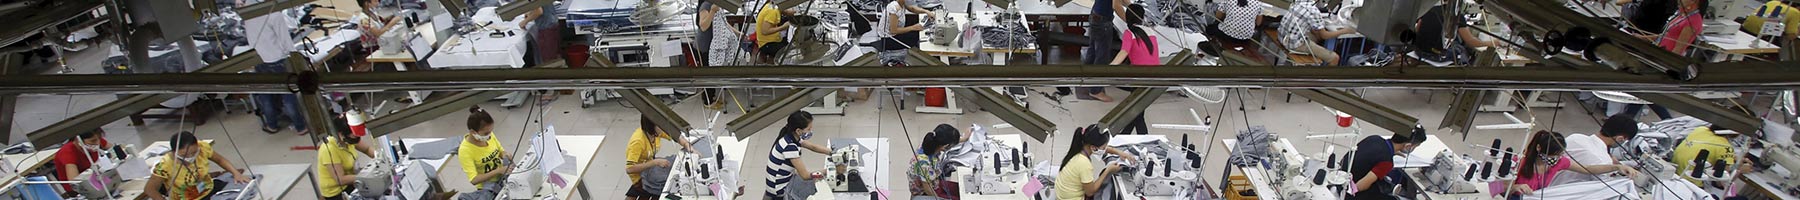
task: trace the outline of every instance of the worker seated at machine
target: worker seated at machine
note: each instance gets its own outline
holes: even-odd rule
[[[1417,21],[1413,30],[1416,34],[1412,44],[1416,58],[1436,65],[1465,64],[1473,61],[1473,53],[1476,48],[1495,46],[1505,44],[1501,42],[1482,40],[1473,29],[1464,25],[1468,23],[1465,18],[1456,13],[1445,10],[1450,8],[1441,2],[1428,9]],[[1457,14],[1457,16],[1446,19],[1447,14]]]
[[[173,135],[169,141],[172,151],[163,156],[162,161],[155,166],[151,176],[144,188],[145,196],[153,200],[175,199],[186,200],[212,199],[211,196],[224,190],[228,183],[224,181],[215,179],[216,175],[228,172],[236,183],[247,183],[252,179],[240,169],[235,167],[225,157],[215,153],[209,143],[202,142],[191,132],[184,131]],[[226,172],[212,172],[211,168],[216,164]]]

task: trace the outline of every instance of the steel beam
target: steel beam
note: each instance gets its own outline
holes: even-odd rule
[[[1523,21],[1528,25],[1535,26],[1542,30],[1566,31],[1578,27],[1585,28],[1598,37],[1610,38],[1611,42],[1596,50],[1603,54],[1627,55],[1638,60],[1611,60],[1615,63],[1631,63],[1640,61],[1654,68],[1669,77],[1681,80],[1691,79],[1698,75],[1698,63],[1631,35],[1617,30],[1609,23],[1590,17],[1586,17],[1569,9],[1544,9],[1563,7],[1561,2],[1545,0],[1507,0],[1505,1],[1485,1],[1484,5]]]
[[[89,14],[90,11],[103,5],[100,1],[88,0],[53,0],[44,2],[54,4],[62,4],[46,10],[14,12],[0,17],[16,23],[7,23],[1,27],[9,27],[0,31],[0,46],[9,46],[22,40],[44,29],[53,27],[77,16]]]
[[[508,93],[508,91],[466,91],[442,95],[438,98],[428,99],[418,105],[409,107],[390,113],[381,115],[368,121],[367,126],[372,137],[378,137],[394,133],[417,124],[439,118],[447,114],[459,112],[466,112],[470,107]]]
[[[1458,90],[1460,93],[1450,105],[1448,110],[1437,128],[1441,129],[1448,128],[1457,133],[1465,133],[1465,140],[1469,130],[1474,127],[1473,121],[1483,100],[1487,99],[1488,91],[1470,90]]]
[[[955,87],[950,90],[968,99],[979,107],[992,114],[1040,142],[1046,140],[1050,134],[1056,130],[1055,124],[1051,122],[1022,106],[1014,102],[1011,96],[999,93],[992,90],[981,88]]]
[[[1351,115],[1359,119],[1396,133],[1408,133],[1419,123],[1416,118],[1364,99],[1342,90],[1332,89],[1302,89],[1298,90],[1289,90],[1292,94],[1300,95],[1326,106]]]
[[[1159,87],[1157,88],[1140,88],[1126,97],[1107,113],[1100,118],[1099,123],[1106,130],[1116,131],[1125,129],[1152,104],[1167,90]]]
[[[323,74],[317,79],[327,92],[357,92],[451,90],[606,89],[663,87],[855,87],[909,86],[926,87],[961,86],[1046,86],[1101,85],[1145,87],[1169,87],[1185,85],[1216,85],[1297,88],[1399,87],[1437,89],[1615,90],[1620,91],[1787,90],[1800,85],[1800,68],[1782,67],[1800,64],[1795,62],[1742,62],[1708,64],[1709,72],[1690,81],[1678,81],[1659,76],[1573,69],[1554,66],[1517,67],[1468,67],[1446,68],[1409,67],[1358,68],[1310,66],[1172,66],[1155,68],[1096,65],[986,66],[917,66],[904,68],[793,66],[740,66],[697,68],[612,68],[445,70],[401,72],[339,73]],[[299,82],[258,74],[129,74],[125,75],[53,75],[0,77],[0,93],[78,93],[91,92],[152,93],[172,91],[199,92],[265,92]],[[238,62],[255,63],[252,58],[234,58],[223,64]]]
[[[138,94],[124,97],[71,117],[32,132],[27,135],[30,141],[36,146],[43,147],[63,142],[79,133],[98,128],[106,124],[144,110],[175,97],[180,94]],[[194,73],[222,73],[244,71],[259,63],[249,62],[221,62],[200,69]],[[257,60],[257,54],[252,50],[232,57],[227,60]]]
[[[300,6],[315,1],[307,0],[265,0],[265,1],[243,6],[236,9],[237,14],[243,19],[252,19],[273,13],[277,13],[283,10]]]
[[[812,88],[799,88],[757,108],[727,123],[727,130],[734,134],[740,140],[746,139],[757,132],[778,121],[785,120],[787,116],[809,105],[813,102],[836,90],[832,89]]]
[[[1759,138],[1764,126],[1764,120],[1743,110],[1734,110],[1693,96],[1689,94],[1669,93],[1631,92],[1632,96],[1663,106],[1675,111],[1703,120],[1707,122]]]
[[[622,90],[615,90],[629,103],[642,114],[647,117],[657,126],[666,132],[673,133],[683,133],[691,129],[691,125],[683,118],[659,98],[655,96],[645,89],[624,89]]]

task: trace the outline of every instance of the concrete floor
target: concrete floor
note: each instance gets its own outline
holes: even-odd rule
[[[1151,107],[1146,119],[1149,124],[1195,124],[1187,110],[1192,109],[1216,120],[1219,134],[1203,134],[1196,131],[1153,129],[1152,134],[1168,136],[1172,139],[1187,134],[1200,146],[1209,146],[1206,169],[1201,173],[1208,183],[1216,186],[1227,154],[1217,140],[1229,138],[1249,126],[1265,126],[1282,137],[1289,138],[1303,152],[1322,152],[1327,144],[1350,145],[1358,138],[1304,139],[1308,135],[1343,133],[1355,131],[1335,126],[1334,118],[1317,104],[1296,97],[1293,102],[1282,102],[1285,91],[1250,89],[1224,103],[1206,103],[1166,93]],[[621,199],[629,184],[624,177],[621,155],[631,132],[637,127],[638,113],[617,100],[600,103],[591,108],[581,108],[576,97],[566,96],[544,107],[544,121],[527,121],[529,107],[501,108],[496,101],[480,105],[495,115],[497,137],[511,149],[521,148],[519,141],[545,122],[557,126],[563,135],[608,135],[602,144],[564,144],[569,145],[601,145],[601,156],[595,159],[583,179],[594,199]],[[117,143],[142,145],[161,140],[178,131],[194,131],[202,138],[216,140],[215,149],[239,166],[270,164],[313,163],[316,151],[292,149],[309,145],[309,139],[290,130],[275,134],[258,132],[259,120],[253,115],[239,111],[216,116],[211,122],[198,127],[177,121],[153,120],[143,126],[127,126],[124,119],[107,125],[108,139]],[[916,148],[925,132],[942,122],[965,128],[971,124],[991,125],[1003,123],[991,114],[972,110],[962,115],[922,114],[911,111],[922,99],[916,95],[906,95],[906,111],[896,110],[884,91],[869,101],[850,103],[844,116],[820,116],[814,123],[815,139],[876,137],[891,138],[891,146]],[[1056,158],[1067,150],[1071,129],[1094,123],[1116,104],[1067,98],[1062,102],[1054,102],[1034,93],[1030,109],[1056,124],[1061,129],[1047,141],[1030,141],[1032,148],[1030,153],[1041,158]],[[113,95],[29,95],[20,98],[11,141],[23,141],[24,134],[113,100]],[[1383,89],[1363,89],[1365,98],[1418,118],[1426,127],[1436,127],[1453,97],[1446,91]],[[1538,127],[1566,133],[1592,133],[1598,129],[1598,114],[1589,114],[1578,104],[1571,104],[1565,109],[1540,108],[1516,113],[1522,119],[1540,122]],[[764,191],[763,152],[769,152],[778,124],[751,136],[740,179],[747,186],[744,198],[755,199]],[[1508,146],[1521,146],[1526,130],[1478,130],[1468,135],[1433,130],[1451,149],[1460,152],[1474,152],[1466,144],[1485,144],[1496,138],[1504,140]],[[391,135],[406,138],[447,138],[465,134],[465,113],[457,112],[406,129]],[[671,105],[695,127],[709,127],[704,118],[712,111],[703,110],[697,101],[685,101]],[[99,53],[88,51],[73,54],[69,60],[77,73],[98,73]],[[446,170],[439,176],[450,190],[469,191],[474,188],[458,170]],[[907,195],[904,170],[892,170],[884,178],[893,178],[884,187],[897,197]],[[911,157],[910,150],[893,150],[886,167],[905,168]],[[1477,116],[1476,125],[1509,123],[1498,113],[1482,113]],[[311,185],[299,185],[284,199],[311,199]],[[709,126],[722,129],[725,122],[744,113],[733,104],[732,111]],[[825,156],[806,152],[805,161],[816,168],[825,161]],[[1366,135],[1388,135],[1387,131],[1365,124],[1362,133]],[[1563,92],[1545,97],[1574,103],[1574,93]],[[994,135],[1019,133],[1016,129],[991,130]],[[1111,88],[1110,95],[1123,98],[1126,92]],[[453,161],[445,169],[461,169]],[[741,101],[746,90],[735,90]],[[765,102],[770,98],[763,96],[756,103]],[[1053,91],[1049,88],[1034,88],[1040,91]]]

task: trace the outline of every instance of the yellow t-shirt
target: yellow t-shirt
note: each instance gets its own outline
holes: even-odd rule
[[[469,181],[473,181],[476,176],[502,167],[504,163],[503,161],[505,150],[499,141],[495,138],[490,137],[486,142],[486,146],[478,146],[464,138],[457,151],[458,160]],[[478,187],[482,187],[480,183],[473,183]]]
[[[755,21],[757,25],[756,40],[756,44],[759,48],[767,43],[781,41],[782,37],[780,32],[776,32],[764,35],[761,29],[765,25],[769,27],[779,26],[783,12],[776,7],[777,6],[771,4],[763,7],[758,13]]]
[[[1061,200],[1083,200],[1086,196],[1083,184],[1097,181],[1098,178],[1090,161],[1086,155],[1077,155],[1068,161],[1059,173],[1055,183],[1055,191],[1056,199]]]
[[[194,157],[194,163],[184,163],[175,157],[176,153],[172,151],[164,156],[164,160],[158,164],[153,173],[153,177],[164,178],[163,186],[168,192],[164,194],[168,199],[197,200],[204,196],[214,187],[212,181],[213,177],[209,176],[212,163],[209,159],[214,153],[213,148],[205,142],[200,142],[195,146],[200,150]]]
[[[635,165],[653,160],[657,150],[660,146],[661,139],[670,139],[669,134],[660,134],[655,138],[649,138],[645,136],[645,131],[641,129],[637,129],[632,135],[628,143],[627,150],[625,158],[627,167]],[[641,177],[639,173],[627,173],[632,183],[638,183]]]
[[[1676,165],[1677,172],[1686,174],[1693,160],[1697,157],[1700,150],[1705,150],[1709,152],[1707,160],[1709,167],[1713,161],[1722,160],[1728,164],[1734,164],[1736,156],[1734,151],[1730,143],[1727,139],[1716,134],[1707,127],[1699,127],[1689,134],[1685,140],[1678,144],[1674,151],[1671,161]],[[1689,179],[1690,182],[1694,182],[1697,186],[1701,183],[1697,180]]]
[[[1771,16],[1780,15],[1785,26],[1784,35],[1794,35],[1800,32],[1800,9],[1787,5],[1781,1],[1770,1],[1760,7],[1745,20],[1741,29],[1751,34],[1760,35],[1763,24],[1766,19],[1762,16]]]
[[[324,144],[319,145],[319,149],[317,155],[317,165],[314,172],[318,175],[318,183],[325,198],[338,196],[349,188],[338,183],[336,177],[332,177],[327,165],[334,164],[338,164],[341,168],[339,174],[351,174],[356,173],[356,151],[353,145],[341,145],[336,137],[327,137]]]

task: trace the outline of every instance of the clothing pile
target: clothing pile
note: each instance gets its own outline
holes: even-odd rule
[[[1254,166],[1271,161],[1271,159],[1278,159],[1280,156],[1271,151],[1271,145],[1275,140],[1271,133],[1267,131],[1265,127],[1261,126],[1255,126],[1243,131],[1236,135],[1237,142],[1228,160],[1229,163],[1235,166],[1244,167]]]
[[[1002,23],[998,26],[976,26],[975,28],[980,31],[980,36],[985,47],[990,48],[1013,48],[1026,47],[1037,42],[1035,36],[1021,23],[1011,22],[1013,23]]]

